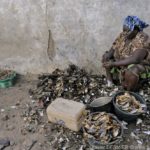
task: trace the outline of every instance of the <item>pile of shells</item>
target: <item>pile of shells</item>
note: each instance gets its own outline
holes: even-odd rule
[[[51,74],[44,74],[39,76],[39,80],[36,89],[29,90],[29,92],[33,99],[37,99],[43,102],[44,106],[46,106],[52,102],[55,98],[60,97],[66,98],[68,99],[72,99],[76,101],[82,102],[85,104],[90,103],[93,99],[98,97],[103,96],[102,85],[105,85],[104,76],[98,75],[92,75],[88,73],[83,69],[81,69],[74,65],[70,65],[68,69],[64,70],[64,71],[57,69]]]
[[[134,96],[126,92],[124,95],[120,95],[116,97],[116,103],[121,110],[128,112],[132,114],[140,113],[144,112],[143,108],[147,107],[143,104],[142,104],[137,100],[136,99]]]
[[[56,124],[51,125],[47,124],[49,125],[46,125],[45,133],[46,133],[45,135],[49,144],[51,147],[51,149],[69,150],[77,149],[79,150],[81,147],[81,150],[86,147],[86,145],[83,139],[82,134],[82,133],[78,132],[80,133],[75,132],[61,126]],[[53,132],[53,136],[52,134]]]
[[[57,97],[61,97],[68,98],[85,103],[89,103],[95,98],[105,96],[111,96],[117,92],[121,87],[116,87],[108,88],[106,85],[106,81],[104,76],[91,75],[84,70],[77,67],[72,64],[69,68],[63,71],[58,69],[56,69],[53,73],[49,74],[40,75],[38,81],[37,87],[29,91],[32,97],[32,101],[34,99],[40,100],[46,106],[52,102]],[[45,137],[47,137],[47,141],[49,145],[53,147],[52,149],[78,149],[82,150],[87,148],[88,144],[85,143],[84,139],[80,133],[73,132],[66,128],[63,128],[62,126],[46,123],[47,117],[46,117],[42,124],[46,125]],[[142,114],[148,116],[143,116],[143,120],[138,129],[129,126],[129,131],[135,129],[135,133],[144,144],[144,146],[147,139],[147,144],[149,144],[150,119],[150,114]],[[36,126],[37,122],[41,121],[43,117],[37,120],[37,115],[32,115],[37,113],[35,113],[29,109],[23,116],[26,123],[26,127],[29,132],[37,131]],[[143,96],[146,101],[149,109],[150,107],[150,82],[143,86],[139,94]],[[128,142],[132,136],[127,132],[126,139],[124,139],[124,143],[126,142],[128,145]],[[88,129],[84,134],[88,139],[91,135],[93,138],[93,134],[87,133]],[[119,129],[119,134],[117,137],[118,139],[121,131]],[[32,125],[35,126],[32,130]],[[35,101],[36,104],[39,101]],[[34,121],[30,121],[31,118]],[[117,134],[117,131],[113,133]],[[37,114],[41,116],[40,113]],[[109,142],[109,137],[107,142]],[[85,123],[84,127],[87,124]],[[31,126],[27,126],[30,124]],[[82,92],[87,91],[89,92]]]
[[[0,68],[0,80],[4,80],[10,77],[13,73],[13,71],[9,70],[1,70]]]
[[[103,112],[99,112],[101,113],[97,113],[89,114],[83,124],[84,128],[84,134],[85,138],[89,139],[91,138],[95,140],[101,142],[99,143],[107,144],[117,140],[119,137],[120,139],[121,131],[121,126],[119,122],[111,115],[110,114]]]
[[[43,118],[42,119],[43,115],[43,110],[39,108],[33,106],[27,105],[26,106],[26,107],[22,114],[21,115],[22,119],[23,117],[24,122],[23,126],[21,130],[21,133],[24,135],[28,133],[28,132],[35,133],[37,130],[39,125],[42,124]]]

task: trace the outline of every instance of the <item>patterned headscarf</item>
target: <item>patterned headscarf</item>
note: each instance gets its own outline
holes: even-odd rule
[[[122,24],[126,26],[132,31],[133,31],[135,26],[139,28],[140,31],[143,31],[143,29],[149,26],[149,25],[141,20],[136,16],[127,16],[124,21],[124,24]]]

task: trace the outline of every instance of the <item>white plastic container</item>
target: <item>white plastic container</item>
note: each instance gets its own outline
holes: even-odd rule
[[[57,123],[61,124],[74,131],[79,131],[82,126],[82,123],[85,117],[86,112],[85,109],[85,105],[81,103],[70,100],[65,99],[61,98],[58,98],[50,104],[47,109],[47,115],[50,122]]]

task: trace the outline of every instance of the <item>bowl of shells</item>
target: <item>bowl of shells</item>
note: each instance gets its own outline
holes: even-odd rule
[[[116,144],[120,142],[122,138],[123,133],[123,129],[122,125],[115,115],[109,113],[103,112],[97,112],[93,113],[89,113],[83,123],[83,135],[86,142],[88,142],[89,145],[95,149],[99,149],[101,145],[102,146]]]
[[[0,88],[6,88],[11,87],[14,83],[14,81],[16,77],[16,73],[14,71],[10,70],[4,70],[0,69]]]
[[[114,110],[116,114],[119,119],[124,120],[128,122],[133,121],[138,118],[141,114],[145,113],[147,109],[146,103],[142,96],[141,97],[138,93],[130,92],[124,92],[120,91],[115,94],[113,98],[113,102]]]

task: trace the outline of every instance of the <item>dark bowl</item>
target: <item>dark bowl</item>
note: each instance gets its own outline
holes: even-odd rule
[[[121,129],[121,131],[119,135],[116,140],[108,143],[103,143],[92,138],[87,139],[88,144],[93,148],[95,149],[99,149],[103,146],[106,147],[104,146],[110,145],[119,144],[122,139],[123,135],[123,128],[122,124],[114,114],[108,113],[106,114],[110,114],[108,115],[112,116],[113,119],[117,121],[120,125]],[[91,116],[93,114],[97,114],[100,112],[93,112],[95,113],[91,113]],[[83,126],[82,128],[85,133],[85,130]]]
[[[111,112],[112,104],[111,100],[112,102],[112,97],[102,97],[98,98],[92,101],[88,106],[89,109],[93,112],[97,112],[98,111],[103,112],[101,111],[109,112],[107,113]]]
[[[126,92],[122,91],[117,92],[115,95],[114,95],[112,100],[113,102],[114,110],[117,116],[120,120],[123,120],[129,122],[136,120],[142,113],[140,113],[132,114],[122,110],[117,106],[115,100],[116,102],[116,97],[120,95],[122,95]],[[142,104],[145,104],[146,105],[146,103],[143,97],[138,94],[139,93],[129,92],[129,94],[133,95],[136,99],[137,100]],[[147,108],[148,107],[145,107],[144,111],[146,112]]]

